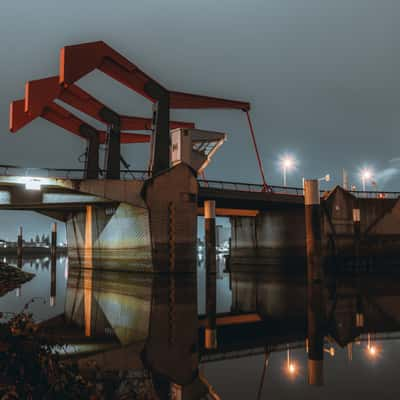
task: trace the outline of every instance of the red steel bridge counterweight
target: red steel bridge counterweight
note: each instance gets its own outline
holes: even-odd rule
[[[247,111],[251,108],[248,102],[237,101],[168,90],[119,53],[102,41],[63,47],[60,56],[60,84],[68,87],[84,76],[96,69],[101,71],[122,84],[153,102],[154,106],[153,131],[153,159],[152,171],[156,173],[169,168],[169,131],[170,109],[195,109],[214,108],[237,109]]]
[[[98,144],[107,141],[109,157],[109,178],[119,179],[120,143],[134,143],[150,141],[148,136],[125,132],[120,130],[152,130],[152,172],[156,173],[169,168],[169,132],[171,128],[182,127],[194,127],[194,123],[179,121],[170,121],[170,109],[238,109],[249,113],[250,103],[239,101],[168,90],[119,53],[102,41],[67,46],[61,49],[60,56],[59,76],[28,82],[25,89],[25,99],[11,103],[10,111],[10,130],[15,132],[34,119],[40,116],[84,138],[96,136]],[[94,98],[74,83],[95,69],[99,70],[151,101],[153,105],[153,119],[119,115]],[[57,99],[105,124],[108,132],[99,131],[85,123],[55,102]],[[267,186],[252,127],[250,120],[249,125],[263,182],[264,188]]]

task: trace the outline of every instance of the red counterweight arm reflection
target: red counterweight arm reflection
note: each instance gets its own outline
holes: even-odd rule
[[[87,139],[81,132],[81,127],[85,125],[98,132],[100,144],[104,144],[106,141],[106,132],[97,130],[57,104],[52,102],[45,107],[39,116],[66,130],[82,138]],[[16,132],[35,118],[24,111],[24,100],[18,100],[11,103],[10,110],[10,128],[11,132]],[[132,143],[146,143],[150,141],[150,136],[148,135],[121,132],[121,143],[125,144]]]
[[[68,87],[81,78],[96,69],[98,69],[109,76],[153,102],[158,100],[149,93],[146,87],[150,84],[155,85],[165,91],[169,92],[170,98],[170,108],[215,108],[238,109],[246,111],[250,110],[250,103],[244,102],[178,92],[173,91],[169,91],[157,82],[119,53],[102,41],[67,46],[61,49],[60,58],[60,83],[66,87]]]
[[[60,85],[58,76],[55,76],[27,82],[25,86],[25,111],[34,116],[39,116],[46,105],[56,99],[60,100],[74,108],[94,118],[103,123],[106,123],[101,117],[101,110],[107,107],[88,93],[76,85],[71,85],[66,88]],[[151,130],[152,126],[152,122],[151,118],[138,117],[132,116],[120,116],[122,130]],[[194,123],[181,121],[170,121],[170,129],[179,128],[194,128]]]

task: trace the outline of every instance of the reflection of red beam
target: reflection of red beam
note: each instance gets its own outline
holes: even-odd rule
[[[45,107],[39,116],[57,125],[82,138],[86,138],[80,133],[80,127],[86,123],[54,102],[51,102]],[[10,129],[12,132],[16,132],[35,118],[28,113],[24,112],[24,100],[19,100],[11,103],[10,110]],[[142,143],[149,142],[151,136],[147,135],[122,132],[121,135],[121,143]],[[106,140],[106,132],[93,129],[99,133],[100,144],[104,144]]]
[[[100,111],[107,107],[77,85],[71,85],[65,88],[59,84],[59,76],[46,78],[27,82],[25,88],[25,112],[27,112],[32,116],[36,117],[42,114],[43,109],[51,102],[58,99],[78,110],[94,118],[103,123],[105,122],[100,115]],[[130,116],[120,116],[122,130],[152,130],[152,122],[151,118],[147,118]],[[194,128],[194,124],[189,122],[177,121],[171,121],[170,124],[171,129],[178,128]]]
[[[249,314],[229,315],[217,316],[216,321],[216,326],[238,325],[243,324],[256,323],[262,321],[261,317],[256,313],[247,313]],[[199,319],[199,326],[204,328],[207,322],[206,317],[202,316]]]
[[[146,85],[151,82],[161,88],[163,87],[123,56],[101,41],[63,47],[61,50],[60,59],[60,83],[67,87],[94,70],[98,69],[124,85],[145,97],[154,103],[157,99],[153,98],[146,90]],[[250,110],[250,103],[244,102],[178,92],[170,91],[170,108],[220,108]]]

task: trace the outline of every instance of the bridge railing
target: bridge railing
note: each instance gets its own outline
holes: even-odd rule
[[[205,188],[240,191],[247,192],[261,192],[265,191],[263,185],[259,184],[226,181],[214,180],[206,180],[198,180],[200,187]],[[392,191],[349,191],[349,193],[358,198],[381,199],[395,199],[400,197],[400,192]],[[303,188],[298,187],[274,186],[269,186],[269,191],[276,194],[286,194],[299,196],[303,196],[304,192]],[[320,190],[321,196],[327,192],[326,190]]]
[[[261,192],[265,191],[264,185],[259,184],[247,183],[227,181],[211,180],[198,180],[200,187],[206,188],[226,190],[230,190],[248,192]],[[292,187],[278,186],[269,186],[269,191],[278,194],[278,193],[295,195],[299,196],[303,196],[303,188]]]
[[[377,191],[349,191],[349,193],[358,198],[366,198],[370,199],[374,198],[379,199],[396,199],[400,197],[400,192],[390,191],[385,192]]]
[[[84,169],[46,168],[30,168],[11,165],[0,165],[0,176],[14,176],[43,177],[69,179],[84,179]],[[199,187],[206,188],[228,190],[247,192],[262,192],[266,190],[262,184],[248,183],[228,181],[198,179]],[[400,192],[392,191],[348,191],[357,198],[396,199],[400,197]],[[147,170],[133,170],[125,169],[120,171],[120,180],[143,180],[147,179],[151,176]],[[304,196],[304,190],[300,187],[295,187],[277,186],[269,186],[269,191],[276,194],[282,194],[300,196]],[[99,169],[99,178],[105,177],[105,170]],[[321,195],[327,191],[321,190]]]
[[[0,165],[0,176],[24,176],[53,178],[72,179],[83,179],[85,171],[84,169],[77,169],[69,168],[71,169],[51,168],[29,168],[10,165]],[[120,180],[146,180],[149,176],[148,171],[140,170],[131,170],[125,169],[120,171]],[[105,170],[99,169],[99,178],[105,177]]]

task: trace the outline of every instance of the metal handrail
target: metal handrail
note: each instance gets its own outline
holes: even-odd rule
[[[0,164],[0,175],[7,176],[13,175],[18,176],[51,177],[69,179],[83,179],[85,170],[74,168],[32,168],[13,165],[6,165]],[[224,190],[231,190],[245,192],[265,192],[265,186],[261,184],[240,182],[216,180],[211,180],[199,179],[198,181],[200,188],[206,188]],[[348,191],[349,194],[361,199],[366,198],[370,199],[374,198],[379,199],[395,199],[400,197],[400,191]],[[150,176],[149,171],[145,170],[136,170],[124,169],[120,171],[121,180],[147,180]],[[303,196],[305,191],[300,187],[290,187],[273,185],[268,187],[268,193]],[[99,173],[100,177],[104,177],[106,171],[99,168]],[[327,191],[321,190],[321,195]]]
[[[259,184],[214,180],[206,180],[198,180],[200,187],[205,188],[227,190],[231,190],[249,192],[261,192],[265,191],[263,185]],[[352,195],[358,198],[395,199],[400,197],[400,192],[396,191],[347,191]],[[273,185],[269,187],[269,191],[276,194],[287,194],[300,196],[304,196],[304,189],[300,187],[290,187]],[[321,195],[327,192],[326,190],[320,190]]]
[[[400,197],[400,192],[392,191],[349,191],[349,193],[358,198],[367,198],[372,199],[370,198],[385,199],[389,199],[387,198],[394,199]]]
[[[247,183],[239,182],[228,181],[212,180],[198,180],[200,187],[206,188],[226,190],[231,190],[249,192],[261,192],[265,191],[264,185],[260,184]],[[276,186],[269,186],[269,192],[280,194],[289,194],[301,196],[303,195],[303,188],[294,187]]]
[[[70,168],[39,168],[23,167],[12,165],[0,165],[0,175],[7,176],[13,175],[14,176],[24,176],[45,177],[49,177],[71,179],[83,179],[85,171],[84,169]],[[150,177],[147,170],[132,170],[124,169],[120,171],[121,180],[144,180]],[[100,177],[105,176],[105,170],[99,168],[98,172]]]

